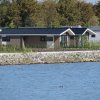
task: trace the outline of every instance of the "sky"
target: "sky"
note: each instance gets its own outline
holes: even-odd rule
[[[100,0],[85,0],[83,1],[89,2],[94,4],[98,1],[100,1]],[[37,1],[41,1],[43,0],[39,0]]]
[[[100,0],[86,0],[84,1],[90,2],[94,4],[98,1]]]

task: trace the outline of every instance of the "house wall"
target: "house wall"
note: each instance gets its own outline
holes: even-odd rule
[[[73,39],[69,37],[69,41],[70,43],[69,47],[81,47],[82,46],[81,42],[82,44],[82,39],[81,41],[82,37],[80,36],[74,36],[74,38]]]
[[[76,46],[75,43],[76,42],[75,39],[76,38],[70,39],[70,37],[68,38],[69,42],[69,47],[73,47]]]
[[[89,41],[94,41],[95,42],[100,41],[100,31],[94,31],[96,34],[96,36],[94,37],[89,36]]]
[[[16,36],[11,36],[10,39],[10,41],[6,41],[6,43],[5,41],[6,45],[16,46],[20,46],[21,44],[21,38],[19,36],[15,37]],[[0,45],[2,45],[2,41],[3,43],[2,38],[2,37],[0,37]]]
[[[40,37],[41,39],[41,36],[23,36],[25,37],[17,36],[11,36],[10,39],[10,41],[6,41],[6,45],[18,46],[22,46],[22,37],[23,39],[24,43],[23,41],[25,47],[37,47],[35,48],[40,47],[47,47],[47,39],[46,41],[47,37],[45,35],[45,41],[41,41]],[[55,47],[59,47],[60,45],[60,37],[58,36],[54,36],[54,40],[52,41],[54,41],[54,45]],[[2,44],[2,38],[0,38],[0,44]],[[42,35],[42,37],[43,37],[43,36]]]
[[[27,46],[36,47],[47,47],[47,41],[42,41],[40,40],[41,36],[27,36],[29,37],[24,37],[24,40],[25,46],[29,47]],[[60,45],[60,37],[58,36],[54,36],[54,47],[59,47]]]
[[[40,38],[42,36],[23,36],[25,37],[19,36],[10,36],[10,41],[8,42],[7,40],[6,45],[18,46],[21,47],[22,45],[22,37],[24,42],[25,47],[31,47],[29,46],[33,47],[37,47],[35,48],[40,47],[47,47],[47,40],[45,41],[41,41]],[[54,47],[60,47],[61,43],[60,45],[61,40],[60,42],[60,36],[54,36],[54,40],[53,38],[54,43]],[[70,43],[72,43],[73,46],[73,42],[71,41],[70,40],[69,36],[66,38],[68,38],[67,43],[68,46],[71,45]],[[2,40],[0,37],[0,44],[2,44]],[[47,37],[46,35],[45,37]]]
[[[11,35],[10,40],[11,41],[7,42],[7,45],[17,46],[21,46],[21,37],[18,36],[14,37],[16,36],[12,36]]]
[[[60,37],[58,36],[54,36],[54,47],[60,47]]]
[[[26,47],[31,47],[29,46],[34,47],[46,47],[47,44],[46,41],[41,41],[40,38],[42,36],[26,36],[28,37],[24,37],[24,43]]]

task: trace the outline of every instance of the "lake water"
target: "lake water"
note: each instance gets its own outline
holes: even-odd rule
[[[4,66],[0,66],[0,100],[100,100],[100,62],[94,62],[92,63],[74,63],[56,64],[45,64],[27,65],[22,65]]]

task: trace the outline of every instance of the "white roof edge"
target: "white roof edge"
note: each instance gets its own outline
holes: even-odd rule
[[[94,35],[96,35],[96,33],[90,29],[88,27],[83,34],[81,35],[83,35],[88,31],[92,33]]]
[[[62,35],[66,33],[67,32],[69,32],[70,35],[74,35],[76,34],[69,28],[67,29],[63,32],[59,34]],[[70,34],[70,33],[71,33],[72,34]]]

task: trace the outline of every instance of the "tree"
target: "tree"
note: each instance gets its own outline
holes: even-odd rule
[[[58,12],[61,16],[61,25],[75,25],[79,23],[78,21],[79,17],[78,19],[79,15],[79,13],[77,7],[77,0],[59,0],[58,5],[58,9],[57,10]]]
[[[43,4],[42,5],[42,10],[44,22],[46,27],[55,27],[59,26],[59,14],[57,12],[57,4],[55,0],[44,0]]]
[[[20,19],[21,21],[20,15],[20,11],[18,6],[16,2],[13,2],[9,4],[8,7],[7,12],[7,16],[9,20],[8,27],[10,23],[11,25],[12,21],[14,25],[15,24],[17,26],[21,25],[20,24]]]
[[[99,26],[100,24],[100,1],[99,1],[94,5],[94,9],[96,16],[97,16],[99,21]]]
[[[98,19],[100,25],[100,2],[99,2],[93,6],[92,4],[84,2],[83,0],[44,0],[41,2],[36,1],[38,0],[0,0],[0,26],[4,27],[7,26],[11,25],[12,21],[16,27],[22,26],[21,27],[31,26],[40,27],[57,27],[67,25],[81,25],[85,26],[94,25],[98,25]],[[93,7],[95,11],[95,13],[94,14]]]
[[[92,25],[95,26],[99,25],[99,18],[98,17],[94,15],[93,17],[92,15],[92,17],[89,21],[88,23],[91,27]]]
[[[3,27],[7,25],[9,18],[8,20],[7,13],[8,5],[9,3],[5,1],[1,1],[0,8],[0,26]]]
[[[7,26],[10,28],[15,28],[16,26],[13,21]]]
[[[29,26],[33,25],[30,23],[33,22],[32,19],[32,18],[36,12],[37,8],[37,1],[35,0],[16,0],[17,5],[19,8],[21,21],[19,22],[21,22],[21,26],[25,27],[26,26],[28,25]],[[31,22],[30,20],[31,18]],[[34,24],[35,23],[33,23],[33,24]]]
[[[93,5],[89,3],[87,3],[83,1],[81,2],[79,2],[79,4],[80,8],[79,6],[80,17],[79,15],[80,19],[81,23],[82,21],[81,25],[85,26],[89,26],[90,22],[89,24],[90,20],[94,17],[92,16],[95,16],[95,14],[93,10]]]

